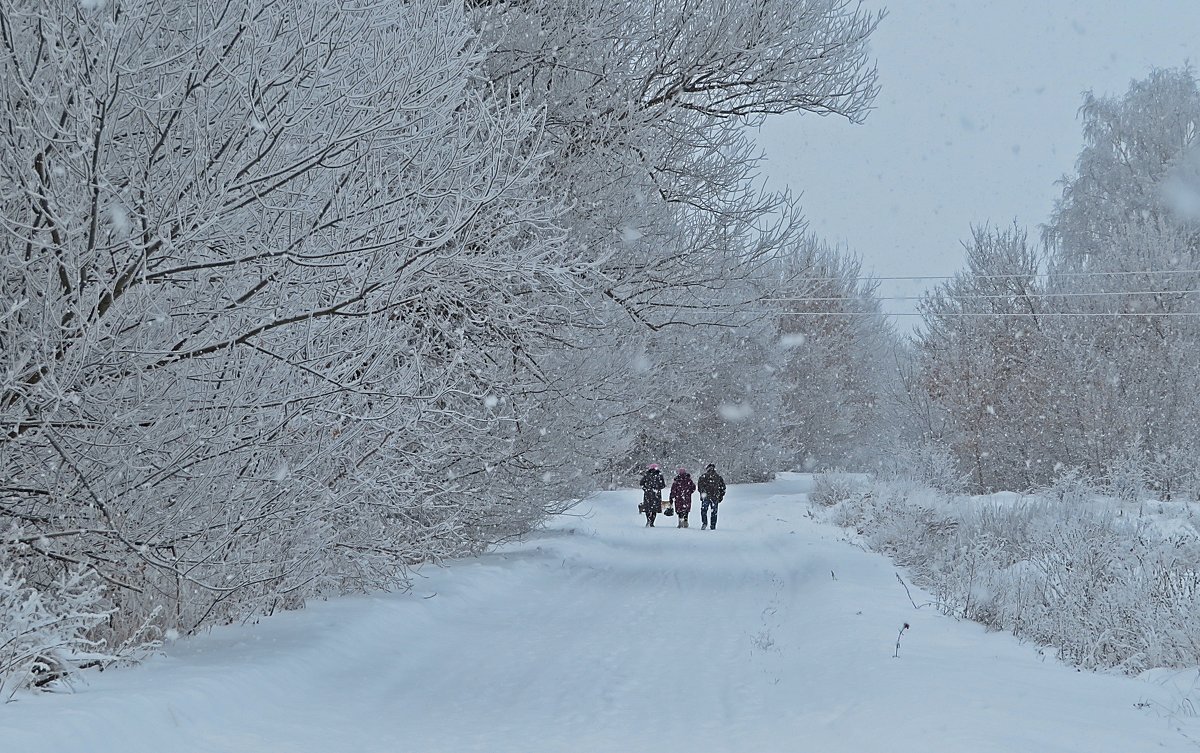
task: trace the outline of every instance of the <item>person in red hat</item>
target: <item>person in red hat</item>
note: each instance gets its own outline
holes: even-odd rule
[[[679,528],[688,528],[688,517],[692,504],[692,495],[695,491],[696,485],[684,467],[679,467],[671,488],[670,499],[677,515]]]

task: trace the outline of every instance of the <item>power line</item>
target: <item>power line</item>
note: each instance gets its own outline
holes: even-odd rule
[[[826,311],[770,311],[762,310],[748,313],[783,316],[869,316],[890,317],[917,316],[921,317],[930,316],[935,318],[956,317],[1036,318],[1139,317],[1200,317],[1200,312],[1053,312],[1041,313],[1019,312],[941,312],[931,315],[918,312]]]
[[[1200,275],[1200,270],[1133,270],[1127,271],[1051,272],[1008,274],[930,275],[908,276],[860,276],[852,278],[845,278],[840,276],[806,277],[802,279],[813,281],[831,281],[852,280],[858,282],[885,281],[919,281],[956,280],[964,277],[970,279],[1029,279],[1044,278],[1048,279],[1125,276],[1131,275],[1186,274]]]
[[[1027,298],[1031,299],[1048,298],[1114,296],[1185,294],[1200,294],[1200,289],[1181,290],[1135,291],[1100,291],[1088,293],[1078,292],[1067,292],[1061,293],[1049,292],[1028,294],[965,294],[952,296],[950,300],[973,300]],[[865,299],[881,301],[891,300],[895,301],[924,300],[927,296],[875,296],[871,296],[777,297],[758,299],[762,301],[775,302],[829,301],[857,301]]]

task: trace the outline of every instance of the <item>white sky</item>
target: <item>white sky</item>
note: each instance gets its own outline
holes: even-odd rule
[[[1078,112],[1084,90],[1117,95],[1152,68],[1200,64],[1200,0],[894,0],[865,0],[868,8],[888,7],[889,14],[873,37],[872,51],[878,62],[881,92],[866,123],[855,127],[843,119],[801,115],[772,118],[758,136],[768,159],[763,170],[771,186],[789,185],[800,193],[813,232],[862,256],[867,273],[883,276],[949,275],[960,267],[963,241],[974,224],[1009,225],[1015,220],[1036,235],[1059,192],[1054,182],[1071,171],[1082,142]],[[937,281],[886,281],[879,286],[883,296],[915,296]],[[913,301],[883,301],[886,311],[913,311]],[[896,323],[907,331],[917,320],[901,318]]]

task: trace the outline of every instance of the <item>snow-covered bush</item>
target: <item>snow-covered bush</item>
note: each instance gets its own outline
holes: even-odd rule
[[[905,481],[953,493],[966,491],[967,477],[959,468],[959,464],[953,453],[943,444],[931,441],[904,442],[883,461],[878,477],[894,481]]]
[[[1103,479],[1105,490],[1108,494],[1124,502],[1135,503],[1141,500],[1147,493],[1150,480],[1145,461],[1145,452],[1138,442],[1129,446],[1112,460],[1106,469]]]
[[[1048,485],[1038,491],[1038,495],[1066,508],[1074,508],[1092,503],[1100,493],[1101,486],[1097,482],[1087,477],[1079,468],[1070,468],[1058,473]]]
[[[1200,501],[1200,449],[1180,444],[1173,444],[1158,452],[1149,462],[1149,475],[1152,480],[1153,491],[1161,498],[1167,501],[1179,499],[1194,501]]]
[[[865,478],[859,474],[852,474],[841,471],[830,471],[813,475],[812,491],[808,494],[810,501],[822,506],[829,507],[848,500],[865,490]]]
[[[1039,496],[996,495],[989,497],[950,496],[929,488],[878,481],[865,493],[829,509],[830,520],[856,529],[868,544],[908,569],[915,582],[930,592],[938,609],[1056,649],[1062,660],[1086,668],[1113,668],[1133,674],[1154,667],[1193,666],[1200,662],[1200,540],[1195,529],[1184,519],[1161,519],[1116,507],[1120,501],[1100,499],[1077,474],[1068,473]]]
[[[8,698],[18,689],[47,683],[65,676],[81,666],[107,659],[102,642],[89,637],[92,630],[113,612],[104,599],[102,585],[95,575],[77,567],[65,571],[46,589],[34,588],[12,564],[0,565],[0,696]]]
[[[139,660],[160,647],[159,634],[152,624],[157,611],[153,608],[135,624],[113,629],[113,620],[130,619],[133,615],[120,615],[110,596],[110,590],[96,570],[80,564],[63,563],[49,578],[33,580],[26,566],[37,563],[33,547],[46,548],[45,538],[14,527],[0,538],[0,699],[7,699],[22,688],[43,687],[60,680],[68,680],[80,669]],[[112,644],[107,638],[113,635],[127,636],[121,643]]]

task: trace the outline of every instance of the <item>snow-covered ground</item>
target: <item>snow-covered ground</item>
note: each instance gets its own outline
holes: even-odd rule
[[[771,484],[731,487],[717,532],[701,531],[697,506],[689,530],[677,530],[669,517],[647,530],[635,510],[640,491],[603,492],[535,537],[485,557],[427,570],[409,594],[346,598],[177,643],[143,667],[94,675],[73,694],[25,696],[0,708],[0,751],[81,752],[287,751],[291,752],[592,751],[920,752],[1053,751],[1196,751],[1200,730],[1177,686],[1192,687],[1195,673],[1158,673],[1154,681],[1076,672],[1010,637],[912,606],[887,559],[849,544],[841,530],[815,523],[806,514],[810,477],[790,474]],[[911,624],[894,659],[896,635],[905,621]]]

